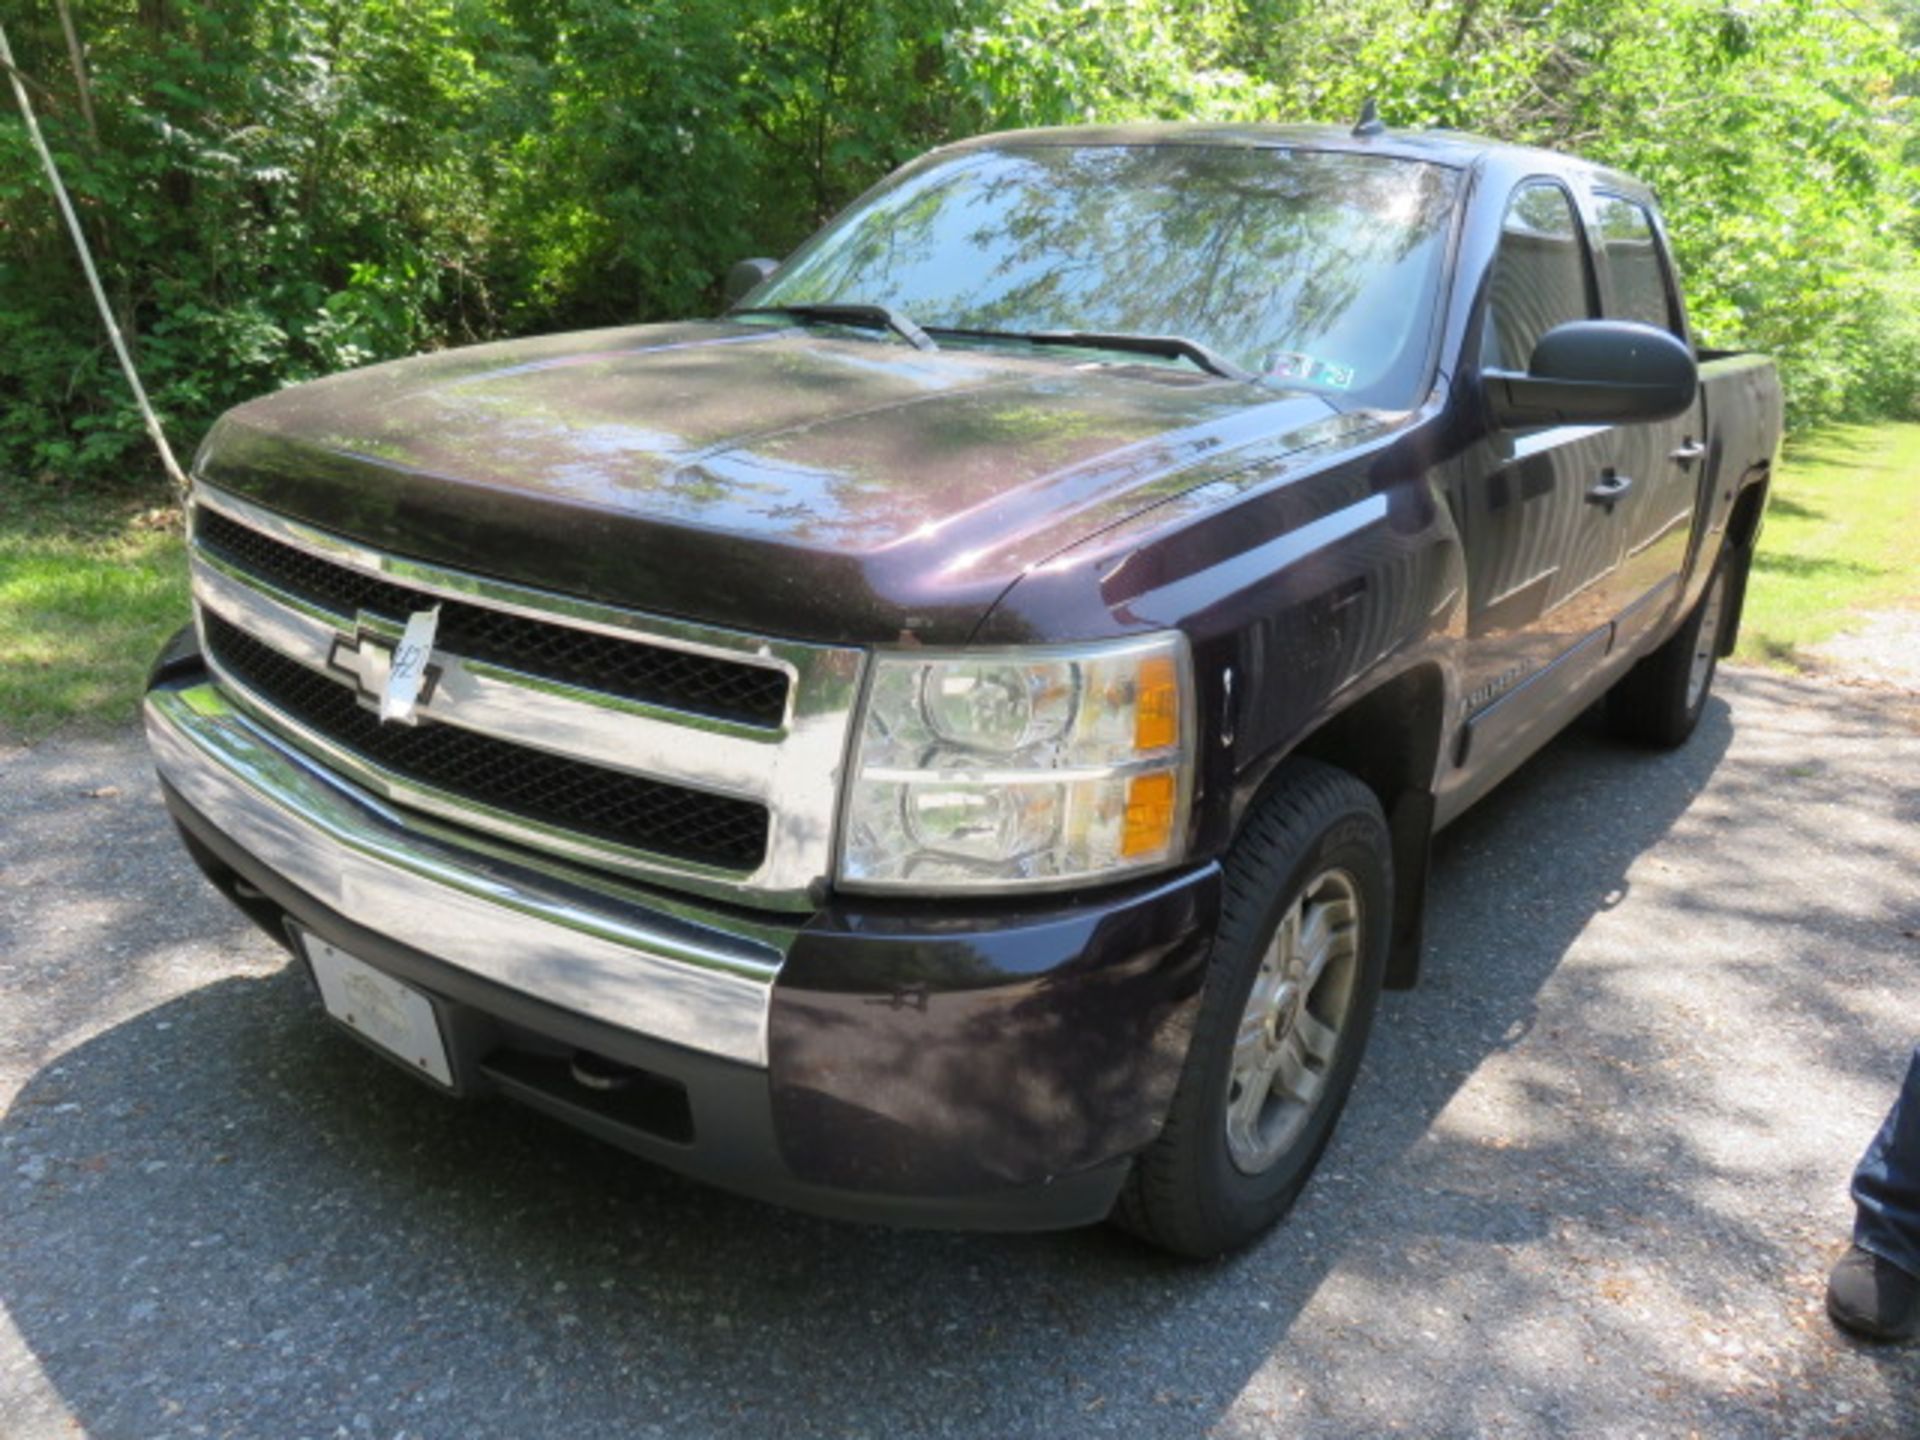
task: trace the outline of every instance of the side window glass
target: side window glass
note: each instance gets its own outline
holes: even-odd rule
[[[1592,318],[1592,290],[1577,218],[1568,193],[1555,183],[1537,182],[1521,185],[1510,201],[1492,274],[1482,350],[1484,368],[1524,371],[1540,336],[1566,321]]]
[[[1640,205],[1615,196],[1597,196],[1597,205],[1609,293],[1609,318],[1635,320],[1677,333],[1679,329],[1670,301],[1666,274],[1650,216]]]

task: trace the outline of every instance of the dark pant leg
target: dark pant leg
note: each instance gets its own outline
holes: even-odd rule
[[[1851,1191],[1857,1207],[1854,1243],[1920,1278],[1920,1047],[1915,1048],[1902,1090],[1855,1172]]]

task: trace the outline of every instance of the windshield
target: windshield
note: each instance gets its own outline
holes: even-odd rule
[[[1456,188],[1455,172],[1436,165],[1343,152],[1207,146],[1030,145],[939,156],[905,170],[819,233],[744,303],[755,306],[833,302],[887,305],[930,331],[1067,331],[1180,336],[1195,341],[1254,375],[1398,409],[1417,403]]]

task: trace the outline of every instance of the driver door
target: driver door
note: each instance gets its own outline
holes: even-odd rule
[[[1563,702],[1603,661],[1621,597],[1619,590],[1628,519],[1620,504],[1604,498],[1615,483],[1616,437],[1613,427],[1559,424],[1495,431],[1466,455],[1460,513],[1468,579],[1467,637],[1464,648],[1462,765],[1528,742],[1528,734],[1565,722]],[[1522,181],[1510,197],[1484,303],[1478,368],[1525,371],[1538,338],[1559,324],[1597,316],[1597,288],[1586,232],[1571,192],[1555,179]]]

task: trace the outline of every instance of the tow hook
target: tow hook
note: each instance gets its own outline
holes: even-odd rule
[[[570,1072],[574,1081],[585,1088],[603,1093],[616,1092],[628,1087],[637,1073],[633,1068],[621,1065],[602,1056],[585,1051],[576,1051],[570,1061]]]

